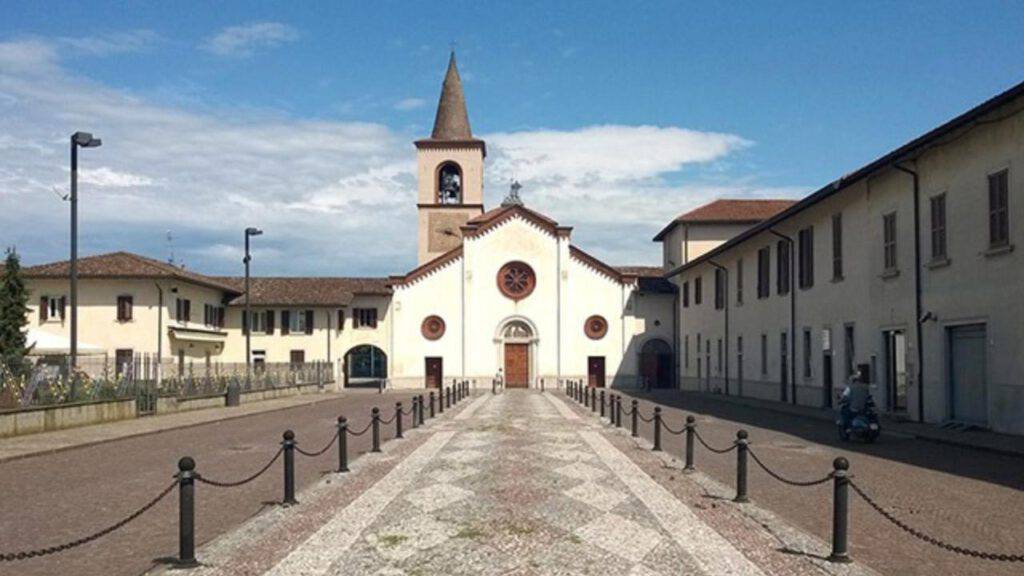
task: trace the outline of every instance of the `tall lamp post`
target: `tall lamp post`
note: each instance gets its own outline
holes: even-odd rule
[[[93,137],[90,133],[76,132],[70,136],[71,170],[70,197],[71,238],[70,243],[70,323],[70,369],[73,373],[77,366],[77,283],[78,279],[77,268],[77,237],[78,209],[77,184],[78,162],[78,148],[92,148],[99,147],[102,143],[101,139]]]
[[[251,366],[252,362],[251,353],[251,343],[252,321],[250,310],[250,264],[251,260],[250,247],[250,237],[264,234],[262,230],[254,227],[249,227],[245,229],[245,255],[243,260],[245,267],[245,317],[246,359],[247,387],[251,381]]]

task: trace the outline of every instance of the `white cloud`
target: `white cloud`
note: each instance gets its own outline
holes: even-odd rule
[[[405,98],[395,103],[393,107],[397,110],[402,111],[408,111],[418,109],[424,107],[426,104],[426,100],[419,98]]]
[[[63,37],[59,40],[61,44],[76,53],[83,53],[96,56],[101,56],[145,51],[150,48],[160,40],[160,36],[153,31],[144,29],[112,33],[96,36],[72,37]]]
[[[294,27],[278,22],[260,22],[243,25],[227,27],[205,41],[201,46],[204,50],[220,56],[239,57],[249,57],[259,48],[271,48],[286,42],[291,42],[299,39],[299,33]]]
[[[0,148],[0,245],[17,244],[29,263],[62,258],[66,252],[66,207],[51,190],[67,188],[67,137],[74,130],[90,131],[103,140],[103,147],[80,151],[82,253],[126,249],[160,257],[166,251],[165,232],[173,230],[178,257],[187,256],[190,266],[209,273],[238,274],[241,230],[254,224],[267,232],[257,240],[261,274],[386,274],[403,272],[415,264],[415,157],[409,141],[415,137],[375,123],[314,121],[246,109],[219,109],[216,114],[152,103],[63,70],[52,45],[34,41],[0,43],[0,117],[5,119]],[[526,203],[575,228],[574,238],[585,249],[613,263],[657,262],[659,249],[649,238],[672,217],[697,203],[720,196],[755,196],[792,191],[766,191],[743,179],[727,177],[716,168],[751,144],[738,136],[664,127],[607,125],[567,131],[539,130],[482,135],[488,142],[487,205],[499,203],[512,177],[521,179]]]

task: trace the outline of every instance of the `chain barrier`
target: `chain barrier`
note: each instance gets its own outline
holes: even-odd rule
[[[728,453],[736,449],[738,445],[734,444],[725,449],[717,449],[709,445],[695,429],[694,435],[703,446],[710,451],[717,454],[723,454]]]
[[[385,425],[387,425],[393,423],[395,419],[397,414],[393,414],[391,418],[389,419],[380,418],[379,420],[380,424]]]
[[[684,434],[686,430],[685,426],[679,430],[675,430],[668,426],[663,419],[661,423],[662,428],[667,432],[672,435],[678,436]]]
[[[849,485],[867,504],[887,520],[905,532],[918,539],[948,551],[965,556],[1001,562],[1024,562],[1024,554],[1010,554],[979,551],[947,543],[920,531],[908,525],[886,510],[869,496],[855,483],[851,480]]]
[[[149,510],[166,497],[178,484],[177,478],[155,497],[143,506],[122,520],[90,535],[59,545],[40,549],[10,553],[0,553],[0,562],[10,562],[44,556],[75,548],[103,537],[123,527]]]
[[[284,448],[280,448],[266,465],[254,474],[239,481],[227,482],[212,480],[206,478],[198,474],[195,475],[195,480],[201,483],[221,488],[229,488],[241,486],[255,480],[268,470],[273,465],[283,452]]]
[[[752,449],[748,445],[747,453],[758,465],[763,470],[771,477],[785,484],[800,487],[810,487],[826,483],[833,479],[834,475],[830,473],[822,478],[816,480],[806,481],[799,481],[788,479],[773,471],[764,464]]]
[[[646,418],[639,412],[639,408],[637,411],[637,415],[640,420],[646,423],[654,422],[653,421],[654,419],[653,414],[650,418]]]
[[[347,433],[352,436],[360,436],[366,433],[370,429],[372,425],[372,420],[360,431],[356,432],[351,429],[346,429]]]
[[[294,447],[297,452],[305,456],[310,457],[316,457],[322,455],[334,445],[338,438],[338,434],[334,434],[331,440],[325,447],[318,451],[312,452],[308,452],[304,450],[296,444]]]

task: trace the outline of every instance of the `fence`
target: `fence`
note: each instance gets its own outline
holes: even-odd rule
[[[774,470],[752,449],[748,431],[739,429],[732,444],[714,447],[700,435],[695,417],[689,414],[682,429],[673,429],[663,422],[661,406],[655,405],[649,416],[643,416],[637,399],[631,399],[628,409],[622,407],[622,395],[610,393],[607,399],[608,424],[621,429],[623,413],[630,417],[630,433],[632,437],[640,437],[640,422],[651,426],[652,451],[662,451],[662,434],[684,435],[684,471],[696,471],[695,451],[698,444],[713,455],[723,456],[736,451],[735,502],[749,502],[748,483],[748,467],[750,459],[771,478],[793,488],[813,487],[830,482],[833,484],[831,553],[827,560],[838,563],[851,562],[848,545],[849,507],[850,491],[886,520],[912,537],[947,551],[969,557],[997,562],[1024,563],[1024,552],[1016,554],[979,550],[946,542],[914,527],[894,514],[891,507],[884,506],[873,498],[868,490],[856,483],[849,470],[850,466],[846,458],[838,457],[833,460],[833,469],[821,477],[809,479],[791,479]],[[565,394],[600,418],[606,418],[606,390],[585,386],[582,381],[570,381],[565,389]]]
[[[157,358],[152,355],[136,354],[129,360],[118,361],[105,357],[80,357],[73,371],[67,357],[43,357],[24,375],[0,374],[0,409],[12,409],[90,401],[138,398],[149,404],[156,396],[174,396],[180,398],[225,394],[230,384],[236,384],[243,391],[261,390],[312,383],[330,384],[334,382],[334,372],[331,363],[320,361],[294,364],[286,363],[254,363],[250,374],[246,363],[202,362],[185,362]]]
[[[198,484],[220,489],[229,489],[245,485],[258,479],[270,470],[277,461],[283,459],[282,476],[282,506],[297,506],[295,478],[295,455],[313,458],[322,456],[337,444],[337,473],[349,473],[348,437],[371,434],[371,452],[381,452],[381,426],[395,425],[395,439],[404,438],[405,419],[409,416],[409,425],[413,428],[424,426],[427,418],[435,418],[435,401],[439,406],[450,408],[471,395],[469,381],[461,381],[440,390],[438,397],[433,390],[428,393],[429,402],[423,394],[415,395],[408,410],[401,401],[396,403],[391,418],[383,419],[379,407],[372,408],[370,422],[361,430],[350,430],[346,416],[338,416],[335,433],[327,444],[318,450],[308,451],[301,448],[293,430],[283,431],[281,445],[270,458],[253,473],[240,479],[225,480],[199,473],[194,458],[186,456],[179,460],[174,480],[160,490],[153,498],[121,520],[91,534],[57,545],[15,552],[0,552],[0,564],[20,561],[60,553],[99,539],[124,527],[153,508],[177,487],[179,494],[179,549],[175,564],[181,568],[195,567],[199,565],[195,555],[195,492]]]

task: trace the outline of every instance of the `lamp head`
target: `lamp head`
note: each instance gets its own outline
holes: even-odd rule
[[[263,231],[261,229],[253,227],[248,227],[250,228],[246,228],[245,233],[248,236],[258,236],[263,234]]]
[[[77,132],[72,135],[72,140],[75,145],[85,148],[92,148],[101,146],[102,140],[98,138],[94,138],[91,133],[81,132]]]

